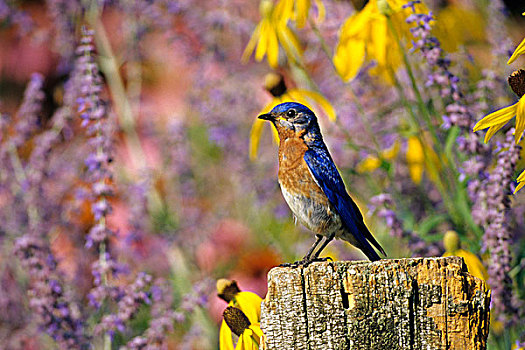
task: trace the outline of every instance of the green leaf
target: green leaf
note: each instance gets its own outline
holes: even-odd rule
[[[437,226],[441,223],[445,221],[447,221],[448,217],[446,214],[439,214],[431,216],[430,216],[422,220],[418,225],[418,227],[416,231],[422,235],[426,235]]]

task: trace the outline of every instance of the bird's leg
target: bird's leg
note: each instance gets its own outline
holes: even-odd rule
[[[312,260],[318,260],[320,254],[324,249],[335,237],[335,231],[328,236],[320,247],[314,255]],[[326,259],[321,259],[322,261],[326,261]]]
[[[323,236],[318,234],[316,234],[316,240],[307,253],[302,259],[293,263],[285,263],[278,265],[281,267],[290,267],[295,268],[299,266],[300,265],[308,265],[308,263],[312,261],[311,256],[315,249],[319,244],[323,238]]]
[[[310,257],[313,252],[315,249],[319,244],[323,237],[322,235],[316,234],[316,240],[307,253],[303,258],[302,261],[306,261],[310,260]]]

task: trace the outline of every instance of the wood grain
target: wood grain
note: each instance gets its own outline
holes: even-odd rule
[[[489,326],[489,313],[490,295],[483,281],[469,274],[461,257],[442,258],[392,259],[370,263],[366,261],[314,263],[305,268],[273,268],[268,275],[268,293],[262,305],[261,326],[265,335],[264,349],[411,349],[485,349]]]

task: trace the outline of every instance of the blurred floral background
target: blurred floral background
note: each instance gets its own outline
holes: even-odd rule
[[[524,67],[525,5],[517,1],[481,0],[409,2],[402,0],[264,0],[260,1],[152,0],[0,0],[0,343],[4,349],[219,349],[219,329],[226,303],[217,296],[216,281],[222,278],[236,280],[240,289],[265,297],[267,272],[274,266],[301,258],[313,241],[313,234],[295,224],[277,185],[277,148],[271,128],[255,118],[282,101],[295,100],[309,105],[318,115],[325,138],[349,190],[365,215],[366,222],[391,258],[454,255],[464,256],[471,273],[487,281],[492,291],[490,349],[525,349],[525,281],[525,192],[519,190],[525,165],[521,137],[525,124],[525,72],[514,72]],[[337,260],[365,258],[344,242],[331,243],[325,253]]]

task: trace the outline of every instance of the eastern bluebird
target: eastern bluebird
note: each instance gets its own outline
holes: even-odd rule
[[[288,102],[277,105],[270,113],[260,115],[258,118],[271,121],[277,129],[280,141],[278,154],[279,158],[278,180],[284,198],[297,220],[316,234],[316,241],[307,253],[300,263],[308,263],[318,258],[322,250],[335,238],[340,238],[362,250],[369,260],[374,261],[381,259],[376,251],[372,248],[371,243],[385,256],[387,255],[365,225],[362,215],[358,207],[348,194],[342,179],[335,165],[323,140],[315,114],[307,107],[298,103]],[[322,237],[326,237],[319,249],[314,253],[315,248],[321,243]]]

